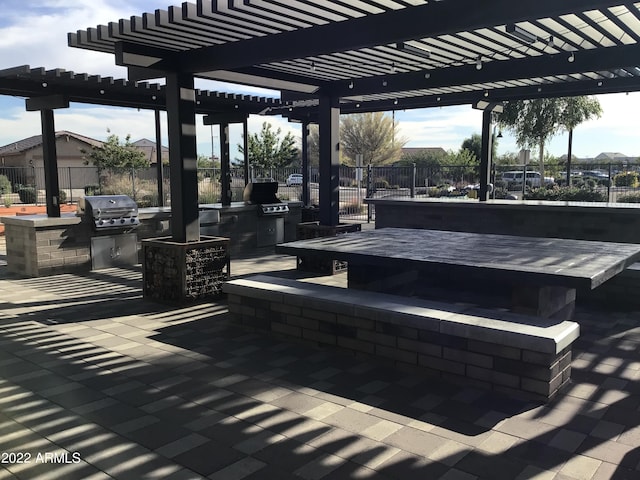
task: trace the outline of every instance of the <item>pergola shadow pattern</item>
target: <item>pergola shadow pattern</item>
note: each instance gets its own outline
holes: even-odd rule
[[[573,364],[574,383],[565,394],[547,406],[529,403],[461,385],[447,384],[426,375],[334,352],[286,342],[232,326],[223,301],[202,303],[179,308],[154,304],[141,299],[139,270],[110,269],[84,276],[63,275],[40,279],[1,278],[0,355],[1,380],[0,451],[31,453],[30,463],[1,465],[0,478],[196,478],[300,478],[311,479],[332,478],[528,479],[533,478],[574,479],[636,478],[640,473],[640,366],[637,361],[640,326],[637,313],[579,311],[582,332]],[[258,263],[249,258],[238,260],[234,270],[240,276],[261,265],[292,275],[292,260],[273,255]],[[69,454],[67,463],[36,463],[37,453]],[[96,303],[98,292],[108,296]],[[323,282],[321,276],[306,281]]]

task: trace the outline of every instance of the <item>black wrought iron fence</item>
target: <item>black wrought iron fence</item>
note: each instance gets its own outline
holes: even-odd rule
[[[549,163],[542,174],[536,166],[513,165],[492,167],[493,198],[523,198],[533,198],[556,200],[630,202],[640,202],[640,168],[637,164],[573,162],[568,175],[566,165],[559,163]],[[375,212],[364,203],[364,199],[397,196],[429,197],[476,196],[479,178],[479,168],[473,165],[435,165],[422,167],[410,166],[351,167],[341,166],[339,173],[340,180],[339,199],[341,219],[365,221],[374,219]],[[121,171],[100,170],[95,167],[62,167],[57,169],[62,201],[73,202],[85,194],[127,194],[136,200],[140,206],[170,205],[170,184],[168,166],[163,171],[163,203],[158,196],[158,173],[156,168]],[[44,169],[35,167],[1,167],[0,172],[0,204],[8,205],[16,203],[45,204]],[[278,196],[283,200],[302,201],[301,171],[295,168],[263,169],[251,168],[249,172],[249,179],[273,180],[279,183]],[[198,191],[200,204],[217,203],[221,197],[220,169],[198,169]],[[241,201],[245,182],[244,168],[232,168],[231,173],[232,201]],[[319,173],[317,168],[309,168],[309,205],[319,204]]]

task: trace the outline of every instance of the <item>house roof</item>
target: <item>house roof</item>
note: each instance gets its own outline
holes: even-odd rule
[[[131,144],[144,153],[145,157],[149,163],[156,163],[156,143],[148,139],[141,139],[131,143]],[[169,158],[169,149],[163,145],[161,148],[161,155],[163,159]]]
[[[627,158],[627,155],[624,154],[619,152],[603,152],[601,153],[594,158],[597,160],[613,160],[619,158]]]
[[[42,135],[35,135],[0,147],[0,155],[16,155],[38,147],[43,144]],[[85,136],[72,132],[63,130],[55,133],[56,139],[66,136],[73,138],[92,147],[96,147],[102,145],[101,141]]]

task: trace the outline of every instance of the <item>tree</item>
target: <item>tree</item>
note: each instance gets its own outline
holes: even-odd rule
[[[480,134],[474,133],[472,136],[464,140],[461,146],[461,150],[467,150],[473,154],[479,163],[481,158],[482,146],[482,138]],[[492,160],[496,158],[497,154],[498,139],[494,136],[492,143]]]
[[[399,137],[398,126],[391,117],[380,112],[346,115],[341,117],[340,128],[340,140],[346,163],[355,165],[357,155],[363,155],[363,165],[383,165],[392,163],[400,158],[403,146],[408,140]]]
[[[443,150],[437,150],[426,149],[422,150],[419,150],[414,153],[403,155],[401,159],[396,163],[401,166],[409,166],[415,163],[417,168],[422,168],[439,169],[446,159],[448,154]]]
[[[541,177],[544,178],[544,147],[548,141],[560,128],[559,122],[561,117],[561,104],[559,99],[536,99],[532,100],[522,100],[510,102],[504,106],[504,110],[500,117],[500,124],[515,133],[517,144],[522,147],[537,147],[539,151],[539,168]]]
[[[461,146],[461,150],[466,150],[475,155],[476,159],[481,159],[482,143],[482,138],[480,134],[474,133],[471,137],[464,140]]]
[[[580,123],[595,115],[599,115],[600,110],[598,100],[592,100],[587,97],[576,97],[574,99],[568,98],[537,99],[516,101],[507,103],[499,121],[502,126],[515,133],[518,145],[522,147],[537,147],[539,155],[539,168],[541,177],[544,177],[544,149],[547,142],[562,129],[574,128]],[[593,102],[597,103],[597,110],[596,110]],[[567,110],[571,110],[571,114],[567,114]],[[575,99],[586,99],[577,101]]]
[[[566,171],[567,179],[567,185],[571,186],[571,170],[573,131],[578,125],[594,117],[599,118],[602,113],[602,109],[598,100],[592,97],[584,96],[573,97],[565,98],[566,105],[560,120],[562,127],[567,131],[569,136],[568,141],[568,147]]]
[[[284,167],[289,165],[298,158],[298,149],[295,144],[295,140],[292,134],[288,132],[283,139],[279,138],[281,134],[281,129],[279,128],[274,132],[270,123],[264,121],[260,132],[249,135],[248,140],[248,158],[250,165],[259,168]],[[244,154],[244,146],[239,144],[238,149],[241,154]],[[243,165],[245,161],[241,160],[238,164]]]
[[[124,143],[121,143],[119,137],[114,134],[110,134],[102,145],[93,148],[89,151],[83,149],[81,152],[87,155],[96,167],[100,170],[108,169],[116,173],[120,173],[137,169],[149,167],[149,164],[143,152],[131,144],[130,139],[130,135],[126,135]]]
[[[309,131],[307,139],[307,148],[308,160],[309,166],[316,167],[319,165],[319,128],[317,124],[309,125]]]

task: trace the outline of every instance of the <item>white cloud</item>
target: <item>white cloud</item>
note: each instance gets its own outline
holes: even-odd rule
[[[480,112],[471,108],[472,107],[450,107],[426,109],[396,113],[396,120],[398,121],[400,134],[408,140],[407,146],[418,147],[441,147],[447,150],[458,150],[463,141],[474,133],[480,133],[482,126],[482,117]]]
[[[58,68],[86,73],[99,73],[105,75],[123,76],[127,72],[120,67],[115,66],[113,55],[71,48],[67,44],[67,33],[117,20],[139,12],[123,6],[120,2],[110,2],[87,0],[35,2],[25,2],[14,9],[3,9],[4,18],[0,30],[0,69],[22,64],[28,64],[35,67]]]

